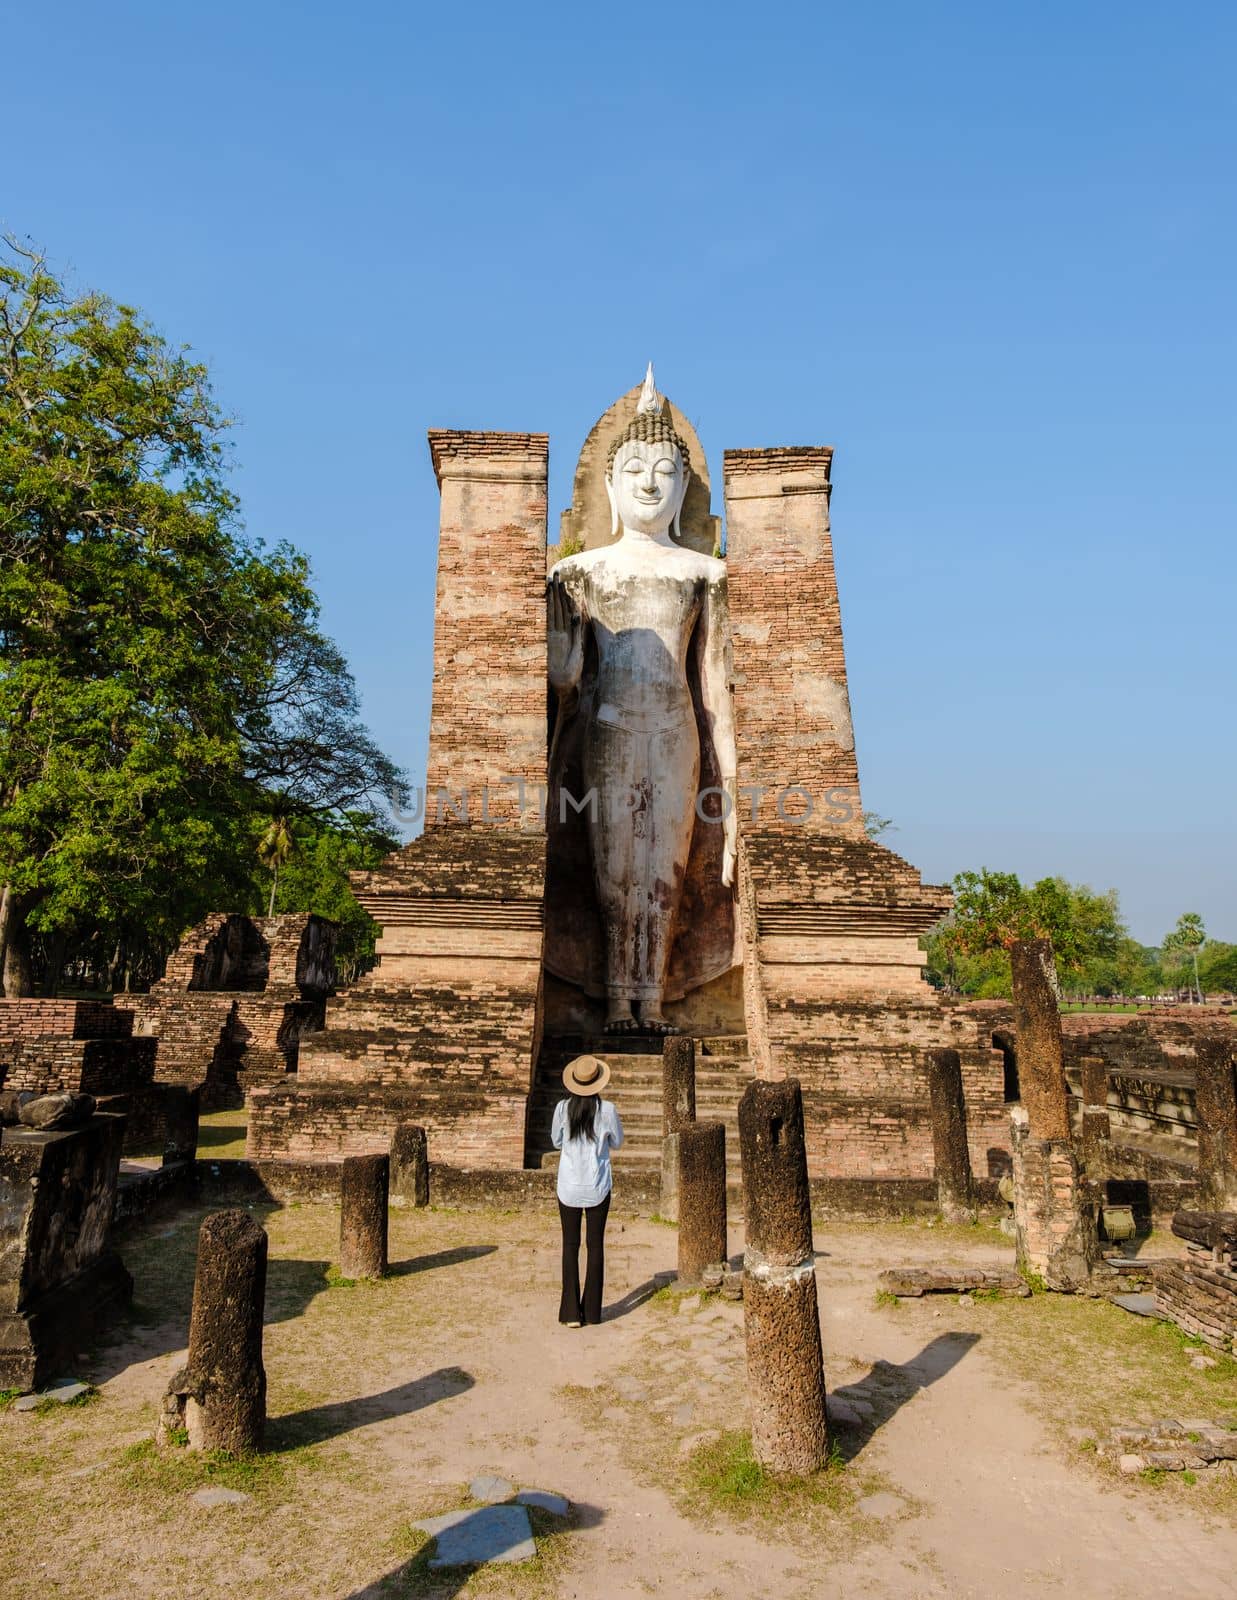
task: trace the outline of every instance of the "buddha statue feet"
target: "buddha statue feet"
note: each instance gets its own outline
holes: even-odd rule
[[[657,1012],[641,1015],[641,1031],[659,1035],[669,1035],[676,1034],[681,1031],[677,1026]]]
[[[629,1004],[620,1003],[611,1007],[604,1024],[604,1032],[608,1034],[626,1034],[636,1032],[639,1026]]]

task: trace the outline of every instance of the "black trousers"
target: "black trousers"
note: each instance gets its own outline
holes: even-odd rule
[[[562,1293],[559,1315],[560,1322],[600,1323],[604,1278],[604,1234],[611,1198],[609,1193],[600,1204],[590,1207],[572,1207],[558,1201],[562,1233]],[[583,1297],[580,1290],[579,1261],[582,1217],[585,1222],[587,1262]]]

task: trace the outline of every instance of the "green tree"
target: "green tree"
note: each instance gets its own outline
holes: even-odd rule
[[[953,881],[955,907],[925,939],[930,977],[962,992],[986,996],[1007,996],[1010,992],[1008,950],[1017,939],[1048,937],[1052,942],[1058,966],[1064,979],[1084,982],[1090,965],[1115,958],[1126,935],[1115,890],[1100,895],[1088,887],[1071,885],[1061,877],[1046,878],[1025,887],[1016,874],[984,869],[959,873]]]
[[[173,348],[132,310],[93,293],[74,295],[51,273],[42,255],[9,239],[0,251],[0,943],[7,995],[30,992],[32,939],[114,939],[113,982],[129,969],[127,951],[136,937],[166,942],[247,883],[254,816],[329,815],[342,808],[377,810],[383,789],[400,794],[401,778],[358,721],[355,687],[337,650],[317,631],[317,605],[304,558],[282,544],[269,552],[241,536],[237,502],[225,483],[225,419],[213,400],[205,367]]]
[[[340,924],[335,962],[342,982],[352,981],[372,960],[375,949],[376,924],[355,898],[349,879],[350,872],[371,869],[397,847],[397,841],[365,813],[354,813],[327,821],[308,816],[288,824],[294,842],[280,873],[279,906],[282,913],[303,912],[325,916]],[[255,875],[245,908],[256,911],[265,905],[264,883]]]
[[[1184,913],[1179,918],[1175,928],[1165,937],[1162,947],[1167,961],[1171,964],[1188,959],[1191,963],[1192,975],[1191,999],[1202,1003],[1203,995],[1199,977],[1199,951],[1206,942],[1206,934],[1202,918],[1197,913]]]
[[[295,840],[287,818],[281,815],[272,818],[259,840],[256,851],[260,864],[271,872],[272,878],[267,913],[268,917],[274,915],[280,867],[286,863],[295,849]]]

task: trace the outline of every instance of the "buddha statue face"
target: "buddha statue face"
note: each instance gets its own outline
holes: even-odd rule
[[[689,473],[676,446],[672,441],[631,439],[624,443],[617,452],[606,481],[616,530],[618,525],[651,536],[665,535],[679,517],[686,491]]]

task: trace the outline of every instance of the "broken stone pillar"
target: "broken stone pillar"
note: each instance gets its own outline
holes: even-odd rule
[[[1016,1247],[1019,1270],[1042,1278],[1048,1288],[1067,1292],[1087,1287],[1101,1260],[1094,1200],[1087,1195],[1072,1142],[1062,1050],[1058,984],[1050,940],[1016,941],[1011,950],[1011,959],[1021,1104],[1010,1106]]]
[[[661,1184],[659,1213],[667,1221],[678,1221],[680,1175],[679,1130],[695,1121],[695,1040],[687,1035],[669,1036],[663,1045],[663,1130]]]
[[[174,1430],[185,1430],[190,1448],[245,1453],[261,1448],[265,1421],[266,1379],[262,1356],[264,1307],[268,1243],[266,1232],[250,1214],[239,1209],[213,1213],[205,1218],[200,1229],[186,1366],[173,1377],[164,1397],[157,1438],[161,1444],[171,1443]]]
[[[392,1137],[390,1155],[390,1183],[392,1203],[425,1208],[429,1203],[429,1171],[427,1134],[424,1128],[410,1122],[402,1122],[397,1125]]]
[[[28,1391],[70,1371],[73,1360],[132,1297],[133,1281],[109,1243],[124,1129],[124,1117],[97,1113],[79,1127],[60,1130],[6,1127],[0,1137],[0,1389]]]
[[[1083,1057],[1081,1061],[1082,1134],[1083,1154],[1090,1170],[1097,1166],[1111,1141],[1111,1129],[1108,1105],[1108,1085],[1109,1077],[1107,1061],[1099,1057]]]
[[[1221,1037],[1198,1039],[1195,1049],[1195,1104],[1198,1135],[1199,1208],[1218,1212],[1237,1211],[1237,1077],[1235,1073],[1232,1041]]]
[[[684,1286],[700,1284],[706,1267],[724,1265],[728,1259],[725,1128],[723,1122],[710,1120],[685,1124],[678,1132],[679,1163],[678,1280]]]
[[[386,1275],[388,1257],[389,1157],[381,1154],[349,1156],[342,1163],[341,1186],[341,1275],[348,1279],[376,1279]]]
[[[976,1218],[975,1193],[968,1145],[965,1103],[960,1056],[957,1050],[946,1048],[930,1051],[928,1061],[935,1171],[939,1211],[946,1222],[973,1222]]]
[[[775,1471],[805,1474],[823,1467],[828,1453],[824,1374],[816,1286],[802,1100],[797,1080],[751,1082],[739,1103],[739,1119],[746,1226],[743,1296],[753,1448],[759,1462]]]
[[[160,1085],[162,1106],[164,1114],[164,1146],[162,1165],[166,1165],[195,1161],[199,1132],[199,1089],[177,1084]]]

